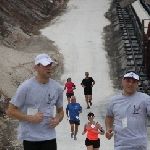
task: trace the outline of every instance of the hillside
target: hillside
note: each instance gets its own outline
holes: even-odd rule
[[[17,122],[8,118],[5,114],[5,111],[8,105],[9,100],[11,99],[20,83],[29,78],[35,74],[34,67],[34,60],[35,56],[39,53],[48,53],[55,61],[54,70],[51,76],[56,80],[60,81],[60,76],[63,71],[63,57],[58,51],[57,47],[53,46],[54,41],[51,41],[45,37],[40,34],[39,29],[44,28],[44,26],[52,20],[55,16],[60,15],[63,10],[64,12],[67,5],[67,0],[42,0],[44,1],[38,0],[1,0],[0,3],[0,69],[0,130],[0,149],[3,150],[7,149],[16,150],[16,146],[20,150],[22,149],[16,145],[16,141],[12,141],[15,135],[16,130],[15,129]]]

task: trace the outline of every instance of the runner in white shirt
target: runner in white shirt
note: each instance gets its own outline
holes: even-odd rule
[[[114,146],[115,150],[147,150],[147,115],[150,115],[150,96],[144,93],[139,92],[135,91],[138,86],[139,81],[139,77],[135,72],[131,71],[125,74],[122,80],[123,90],[123,92],[117,95],[112,98],[109,105],[108,105],[105,122],[106,124],[106,137],[110,140],[114,133]]]

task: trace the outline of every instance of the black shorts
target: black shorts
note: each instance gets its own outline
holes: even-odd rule
[[[77,121],[69,120],[70,124],[80,125],[80,121]]]
[[[66,93],[67,98],[71,98],[71,96],[74,96],[74,93]]]
[[[89,88],[84,88],[84,95],[92,95],[92,87],[87,87]]]
[[[52,149],[53,150],[57,150],[57,148],[56,139],[51,139],[53,140],[39,141],[28,141],[24,140],[23,142],[24,150],[48,150]]]
[[[99,148],[100,146],[100,139],[99,138],[96,140],[90,140],[87,138],[86,137],[85,144],[87,146],[91,146],[92,144],[93,148]]]

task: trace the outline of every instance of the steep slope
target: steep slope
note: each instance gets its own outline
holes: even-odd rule
[[[21,150],[20,143],[15,143],[17,142],[12,140],[16,138],[16,129],[18,122],[12,119],[10,119],[6,116],[5,112],[7,108],[9,100],[11,99],[20,83],[29,78],[35,74],[34,67],[34,60],[35,56],[39,53],[48,53],[55,61],[54,72],[53,70],[52,76],[54,79],[60,81],[59,78],[63,71],[63,57],[58,51],[57,47],[53,46],[53,41],[51,41],[44,36],[40,35],[39,30],[47,23],[63,11],[67,4],[67,1],[63,0],[41,0],[1,0],[0,3],[0,150],[10,150],[8,149],[15,150]]]

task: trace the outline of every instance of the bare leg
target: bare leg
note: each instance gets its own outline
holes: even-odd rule
[[[74,133],[74,124],[71,124],[71,132]]]
[[[76,137],[78,130],[78,126],[80,125],[75,125],[75,135]]]
[[[85,99],[87,104],[87,107],[89,107],[88,99],[88,95],[85,95]]]
[[[70,102],[70,98],[68,96],[67,101],[68,99],[68,105]]]
[[[74,134],[74,124],[70,124],[71,128],[71,138],[73,138]]]
[[[91,145],[92,146],[87,146],[87,150],[93,150],[93,146]]]
[[[92,101],[92,95],[88,95],[89,102],[90,101]]]
[[[88,95],[88,99],[89,99],[90,106],[92,106],[92,95]]]

